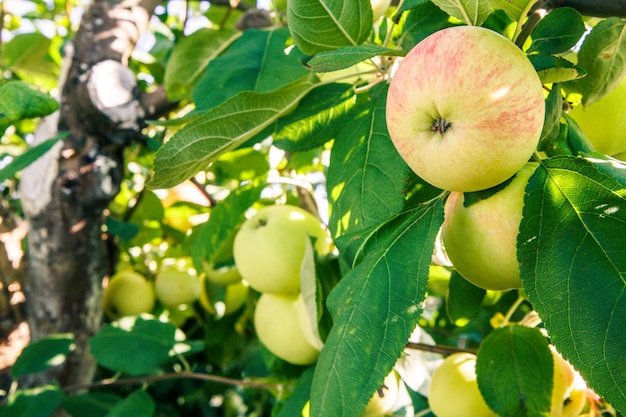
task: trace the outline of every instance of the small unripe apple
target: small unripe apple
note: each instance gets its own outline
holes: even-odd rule
[[[162,268],[156,276],[155,283],[156,297],[165,307],[176,307],[180,305],[189,304],[193,303],[198,297],[200,293],[200,281],[193,269],[181,270],[172,265]]]
[[[231,315],[239,310],[248,301],[249,287],[246,282],[241,280],[221,286],[211,282],[205,277],[202,281],[202,290],[199,297],[199,301],[205,310],[211,314],[220,317]],[[222,295],[221,299],[217,300],[211,293],[217,291],[217,287],[224,291]]]
[[[308,365],[314,363],[319,355],[319,350],[308,342],[301,325],[303,321],[298,318],[298,309],[296,305],[298,299],[298,295],[290,295],[263,293],[258,299],[254,314],[254,325],[258,338],[268,350],[278,357],[288,362],[299,365]]]
[[[463,277],[477,286],[489,290],[504,290],[522,287],[517,258],[517,237],[522,216],[525,188],[530,177],[537,168],[538,163],[527,163],[505,187],[487,198],[465,207],[464,193],[454,192],[449,195],[444,208],[444,221],[442,227],[442,237],[446,253],[455,268]]]
[[[152,283],[146,279],[143,275],[131,270],[124,270],[117,273],[111,277],[103,293],[103,300],[104,310],[110,318],[115,319],[125,316],[151,312],[155,304],[155,292]]]
[[[382,17],[390,6],[391,2],[391,0],[371,0],[371,4],[373,13],[373,21],[375,22],[381,17]]]
[[[433,374],[429,390],[428,401],[432,413],[437,417],[459,417],[463,416],[480,417],[499,417],[487,405],[479,391],[475,369],[476,363],[476,356],[470,353],[455,353],[445,358]]]
[[[393,410],[394,406],[398,400],[400,379],[398,375],[395,371],[391,371],[384,380],[383,385],[380,389],[376,391],[370,399],[361,417],[381,417],[389,415]]]
[[[515,174],[528,160],[535,150],[542,131],[545,105],[542,84],[534,68],[525,54],[510,40],[492,30],[475,26],[457,26],[437,31],[417,44],[400,63],[391,81],[387,97],[386,118],[389,134],[398,152],[417,175],[434,186],[445,190],[465,192],[488,189],[503,182]]]
[[[319,254],[327,254],[331,248],[331,241],[324,225],[312,214],[296,206],[284,205],[273,205],[262,208],[253,216],[245,221],[236,235],[233,248],[235,263],[241,275],[250,285],[254,289],[260,292],[298,294],[300,287],[300,270],[305,254],[307,240],[315,239],[314,250]]]
[[[550,417],[576,417],[581,413],[585,405],[587,387],[586,383],[579,374],[556,350],[554,346],[550,345],[551,352],[553,357],[553,367],[554,371],[553,378],[553,387],[551,399],[551,406]]]

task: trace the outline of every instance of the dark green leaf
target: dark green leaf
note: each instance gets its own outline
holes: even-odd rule
[[[333,139],[344,124],[349,110],[354,106],[354,91],[352,85],[334,83],[317,87],[304,97],[293,112],[279,119],[276,125],[276,131],[273,135],[274,145],[288,152],[300,152],[316,148]]]
[[[448,315],[455,325],[461,327],[477,316],[481,308],[481,303],[487,291],[478,287],[468,281],[460,275],[457,271],[453,271],[450,277],[448,287],[448,292],[446,300],[446,308]]]
[[[194,89],[192,96],[198,110],[208,110],[214,108],[228,99],[243,91],[253,91],[261,93],[273,91],[307,75],[309,72],[294,54],[286,55],[284,51],[289,33],[286,28],[270,30],[250,29],[245,31],[243,35],[235,40],[220,56],[211,61]]]
[[[426,37],[435,32],[451,25],[448,21],[449,15],[429,1],[428,1],[411,10],[405,20],[403,32],[398,42],[404,51],[408,51]]]
[[[49,95],[41,92],[27,82],[11,80],[0,85],[0,122],[5,128],[9,124],[20,120],[46,116],[58,109],[58,102]]]
[[[583,95],[582,103],[585,107],[599,100],[615,88],[626,75],[626,20],[618,18],[608,18],[599,22],[585,38],[578,54],[578,65],[587,72],[587,77],[568,83],[568,87],[572,88]]]
[[[432,0],[433,3],[451,16],[461,20],[469,25],[481,26],[492,10],[489,0]]]
[[[294,387],[291,396],[281,404],[281,408],[276,417],[290,417],[303,415],[302,410],[308,400],[309,402],[312,380],[315,368],[312,367],[305,370],[299,378]]]
[[[46,385],[30,389],[22,390],[18,390],[15,395],[10,397],[7,404],[0,409],[0,417],[51,417],[62,403],[64,396],[63,392],[57,385]]]
[[[376,45],[362,45],[358,46],[350,46],[342,47],[332,51],[321,52],[316,55],[306,63],[314,72],[328,72],[335,71],[350,67],[370,58],[381,55],[388,56],[404,56],[405,52],[392,49]]]
[[[89,345],[91,352],[99,364],[114,371],[134,375],[146,374],[159,366],[168,356],[170,351],[175,345],[175,336],[176,327],[169,323],[150,318],[129,316],[121,319],[103,328],[90,340]]]
[[[11,368],[11,374],[16,377],[19,377],[26,374],[39,372],[54,366],[62,364],[73,348],[73,335],[69,333],[51,335],[34,341],[25,347]]]
[[[578,79],[585,76],[585,71],[580,67],[565,59],[549,55],[534,54],[528,56],[528,57],[538,74],[543,84],[558,83]]]
[[[353,0],[348,2],[340,0],[301,0],[297,1],[289,1],[287,7],[287,17],[288,25],[291,31],[291,35],[299,49],[307,55],[312,55],[322,51],[331,50],[342,46],[359,45],[366,41],[372,29],[373,19],[372,8],[369,0]]]
[[[230,30],[217,30],[204,28],[182,38],[175,45],[167,62],[164,78],[164,86],[170,100],[180,100],[189,96],[193,87],[207,66],[244,33]]]
[[[626,310],[626,234],[617,232],[624,229],[626,222],[626,189],[615,178],[599,171],[591,162],[580,158],[562,157],[545,160],[531,178],[526,190],[524,213],[518,238],[518,256],[524,288],[533,306],[543,320],[552,342],[563,356],[572,363],[591,387],[619,410],[626,410],[626,393],[620,388],[626,386],[626,361],[624,357],[626,350],[626,321],[622,319]]]
[[[68,135],[65,133],[54,138],[46,140],[43,142],[27,150],[27,151],[13,159],[13,161],[1,169],[0,170],[0,182],[12,177],[49,151],[58,141],[63,139]]]
[[[90,392],[71,396],[64,399],[62,406],[72,417],[105,417],[112,407],[122,400],[122,398],[115,394],[107,392]]]
[[[546,99],[545,114],[545,118],[538,148],[540,151],[544,150],[551,145],[552,141],[558,136],[560,129],[560,122],[563,104],[563,99],[560,86],[556,83],[550,91]]]
[[[385,224],[368,240],[376,242],[361,263],[343,277],[329,296],[327,305],[333,317],[333,325],[317,363],[311,391],[311,416],[357,416],[361,414],[369,399],[387,376],[403,350],[421,315],[421,305],[427,289],[427,280],[435,238],[443,220],[443,200],[437,199],[429,204],[401,213]]]
[[[151,396],[143,390],[137,390],[121,401],[114,405],[106,416],[107,417],[151,417],[155,414],[156,407],[155,403]]]
[[[528,51],[531,52],[538,52],[546,54],[556,54],[568,51],[571,48],[576,45],[586,30],[582,17],[576,10],[568,7],[559,7],[550,12],[541,20],[532,33],[532,43]]]
[[[327,185],[331,207],[329,225],[332,235],[336,237],[346,233],[352,233],[373,225],[377,225],[399,211],[403,206],[404,198],[402,192],[409,170],[406,164],[397,153],[388,135],[385,118],[386,93],[362,105],[353,113],[353,117],[337,135],[333,148],[327,176]]]
[[[307,79],[304,79],[269,93],[243,92],[197,118],[184,127],[158,150],[154,164],[154,176],[148,184],[151,188],[168,188],[182,182],[204,169],[208,168],[209,164],[226,152],[236,148],[269,126],[277,119],[291,110],[316,85]]]
[[[512,325],[494,330],[482,342],[477,355],[476,369],[479,388],[488,406],[502,417],[531,417],[548,416],[551,404],[551,396],[553,380],[553,359],[546,339],[538,328],[531,328],[519,325]]]

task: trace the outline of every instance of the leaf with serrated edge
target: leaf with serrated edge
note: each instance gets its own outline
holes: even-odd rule
[[[618,410],[626,411],[626,361],[624,355],[626,351],[626,323],[624,319],[626,310],[626,234],[615,232],[624,229],[626,222],[626,189],[614,178],[599,171],[589,160],[571,157],[545,159],[531,178],[527,187],[518,243],[518,257],[523,285],[531,303],[542,319],[554,345],[565,358],[572,363],[592,388]]]
[[[433,0],[434,5],[435,4],[448,14],[463,21],[469,25],[480,26],[490,14],[492,10],[489,0]]]
[[[314,72],[329,72],[344,69],[357,64],[365,60],[379,55],[392,56],[404,56],[406,52],[391,49],[376,45],[363,45],[359,46],[350,46],[342,47],[332,51],[321,52],[316,55],[306,63]]]
[[[154,163],[154,176],[147,185],[152,188],[168,188],[182,182],[204,169],[222,154],[237,147],[270,125],[278,118],[292,109],[316,84],[310,81],[308,77],[269,93],[243,92],[239,94],[194,120],[179,131],[157,151]]]
[[[299,0],[287,2],[287,18],[292,37],[301,51],[308,55],[313,55],[318,52],[335,49],[342,46],[359,45],[366,41],[372,29],[373,17],[371,4],[369,0]]]
[[[346,274],[330,294],[327,304],[333,318],[333,325],[317,363],[311,391],[311,417],[360,415],[369,399],[390,371],[403,350],[421,315],[421,306],[427,287],[427,278],[436,236],[443,219],[443,199],[436,199],[425,205],[399,214],[379,229],[378,245],[353,270]]]
[[[532,43],[527,52],[540,52],[546,54],[554,54],[566,52],[578,42],[584,34],[586,30],[582,17],[576,10],[568,7],[562,7],[554,10],[548,14],[541,20],[532,33]]]

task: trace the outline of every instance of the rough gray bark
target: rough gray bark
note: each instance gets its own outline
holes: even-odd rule
[[[161,2],[156,0],[132,1],[95,0],[87,9],[73,44],[60,99],[60,111],[43,122],[36,136],[38,140],[45,140],[60,132],[69,132],[69,136],[23,172],[20,191],[26,219],[29,223],[28,242],[28,277],[26,285],[27,311],[32,340],[54,333],[70,332],[74,334],[76,348],[64,365],[26,382],[31,385],[57,380],[61,385],[86,383],[92,379],[95,364],[88,352],[87,341],[101,326],[102,308],[101,303],[102,279],[110,273],[109,256],[103,236],[103,211],[118,192],[123,173],[122,149],[130,141],[139,137],[145,112],[134,79],[129,79],[128,60],[133,47],[147,25],[154,8]]]

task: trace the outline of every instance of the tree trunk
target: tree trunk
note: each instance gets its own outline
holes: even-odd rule
[[[61,84],[60,110],[42,122],[36,134],[36,142],[55,136],[59,132],[69,132],[68,136],[23,172],[20,191],[25,215],[30,227],[28,234],[28,278],[26,284],[27,313],[32,340],[56,333],[74,333],[76,348],[64,365],[27,380],[28,386],[57,380],[61,385],[86,383],[91,380],[96,366],[88,351],[87,340],[101,327],[102,307],[102,279],[112,272],[103,231],[103,211],[118,192],[124,169],[122,154],[124,146],[139,136],[145,114],[132,72],[127,66],[131,51],[159,1],[153,0],[119,2],[96,0],[87,9],[72,46],[66,49],[65,78]]]

